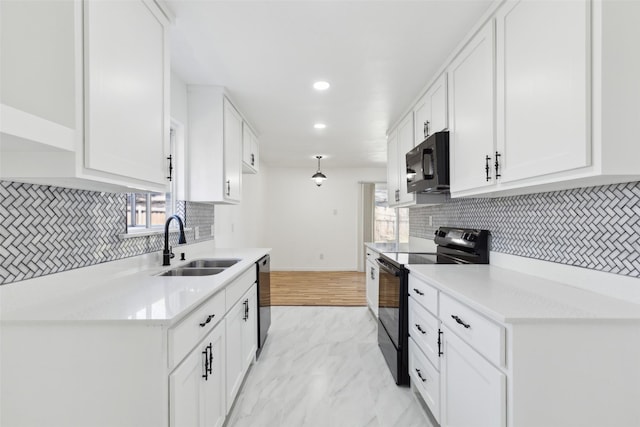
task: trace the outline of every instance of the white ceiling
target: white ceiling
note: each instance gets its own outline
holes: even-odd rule
[[[225,85],[233,101],[259,133],[262,159],[269,165],[316,167],[315,154],[326,155],[322,167],[384,167],[386,162],[386,131],[419,94],[437,70],[490,4],[492,0],[354,1],[243,1],[167,0],[176,18],[171,33],[172,69],[189,84]],[[315,80],[325,80],[331,83],[329,91],[317,92],[311,87]],[[320,131],[312,127],[317,122],[324,122],[328,127]]]

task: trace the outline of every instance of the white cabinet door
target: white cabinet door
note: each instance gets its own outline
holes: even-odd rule
[[[497,103],[498,121],[497,134],[501,168],[499,182],[513,181],[587,166],[590,162],[591,144],[589,129],[590,47],[589,2],[584,0],[565,2],[511,1],[504,4],[497,13]]]
[[[398,170],[399,174],[398,178],[399,194],[399,205],[411,204],[411,203],[415,202],[415,193],[411,193],[407,192],[406,163],[406,154],[414,148],[414,133],[413,114],[411,111],[403,120],[398,127]]]
[[[441,394],[441,422],[443,427],[504,427],[506,423],[506,376],[445,327],[443,333],[443,353],[441,365],[441,375],[442,381]]]
[[[257,293],[257,289],[256,285],[253,285],[249,292],[245,296],[243,299],[243,304],[246,305],[245,314],[243,317],[244,322],[243,326],[242,337],[243,372],[248,368],[255,358],[257,347],[257,324],[258,320]]]
[[[203,342],[204,350],[208,353],[209,361],[209,367],[204,384],[202,401],[204,406],[204,427],[221,427],[224,423],[226,416],[226,397],[225,380],[226,374],[225,351],[226,344],[224,324],[220,324],[208,335]]]
[[[225,370],[224,349],[225,345],[224,322],[211,331],[200,344],[191,352],[174,372],[169,376],[170,400],[170,426],[175,427],[191,426],[198,427],[217,427],[222,426],[226,415],[225,400]]]
[[[417,103],[414,107],[413,111],[414,115],[414,145],[417,145],[425,140],[429,134],[429,127],[431,123],[431,109],[430,94],[428,91]]]
[[[227,412],[229,411],[239,390],[249,365],[253,362],[257,348],[257,288],[254,283],[226,315],[227,333],[226,367],[227,377]]]
[[[85,19],[84,23],[85,75],[85,166],[91,169],[162,185],[166,184],[167,169],[165,149],[169,137],[166,84],[168,59],[165,47],[165,29],[163,23],[143,0],[122,2],[84,1]]]
[[[445,72],[432,86],[427,93],[430,106],[430,119],[427,130],[429,135],[433,133],[441,131],[448,128],[448,117],[447,94],[447,76]]]
[[[443,73],[433,84],[425,94],[418,102],[414,108],[414,140],[416,145],[422,142],[430,135],[436,132],[442,131],[448,127],[447,92],[447,84],[446,73]]]
[[[414,108],[414,140],[416,145],[422,142],[430,135],[436,132],[442,131],[448,127],[447,94],[447,86],[446,73],[443,73],[433,84],[425,94],[418,102]]]
[[[494,23],[492,19],[469,43],[459,54],[450,66],[448,74],[449,85],[451,180],[451,192],[478,188],[494,185],[493,170],[493,162],[495,142],[494,131]],[[489,165],[489,172],[484,168]]]
[[[378,302],[379,288],[378,290],[379,270],[377,264],[367,259],[366,266],[366,294],[367,302],[370,308],[374,313],[377,319],[378,315]]]
[[[230,201],[240,202],[241,197],[241,191],[242,185],[241,180],[242,176],[241,171],[242,131],[242,117],[230,102],[225,97],[224,102],[224,123],[223,127],[224,137],[224,186],[224,198]]]
[[[387,183],[388,203],[390,207],[397,205],[400,195],[398,179],[398,143],[397,132],[395,129],[388,135],[387,150]]]
[[[243,173],[257,173],[259,169],[259,147],[257,138],[246,122],[243,122],[243,151],[242,149],[243,157]]]
[[[227,414],[232,405],[236,395],[242,383],[243,377],[243,369],[244,359],[242,350],[243,340],[242,336],[245,311],[244,307],[243,300],[239,300],[227,314],[226,319],[226,386]]]

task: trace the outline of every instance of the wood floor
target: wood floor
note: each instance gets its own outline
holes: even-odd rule
[[[295,272],[271,271],[271,305],[277,306],[366,306],[365,283],[365,273],[361,272]]]

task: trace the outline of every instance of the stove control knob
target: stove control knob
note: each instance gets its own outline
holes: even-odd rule
[[[439,236],[439,231],[437,230],[433,233],[437,236]]]
[[[439,231],[439,237],[443,237],[443,239],[446,235],[447,234],[443,231]]]

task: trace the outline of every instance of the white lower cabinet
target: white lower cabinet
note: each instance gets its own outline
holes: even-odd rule
[[[431,364],[426,356],[422,353],[421,349],[411,337],[409,343],[409,367],[412,384],[418,391],[429,408],[436,421],[440,422],[440,375],[437,369]]]
[[[176,322],[139,320],[99,321],[2,321],[2,346],[0,350],[0,369],[2,373],[0,384],[0,425],[10,427],[56,427],[79,426],[106,427],[206,427],[222,426],[254,357],[257,344],[256,266],[251,266]],[[232,380],[234,385],[232,394],[227,393]]]
[[[367,248],[367,258],[365,275],[366,277],[367,303],[375,316],[378,317],[378,293],[379,295],[378,283],[380,271],[378,264],[375,259],[379,255]]]
[[[227,413],[229,412],[242,383],[248,368],[254,359],[257,345],[257,320],[256,316],[257,306],[257,298],[256,287],[254,284],[230,310],[227,315],[227,334],[226,357],[227,361],[226,378]]]
[[[506,375],[488,362],[468,345],[445,327],[443,331],[443,355],[441,371],[442,379],[442,393],[441,426],[487,427],[485,426],[500,427],[506,425]]]
[[[206,336],[200,345],[196,347],[170,376],[169,380],[170,396],[170,425],[177,427],[185,426],[200,427],[215,427],[222,426],[225,419],[226,411],[225,372],[225,325],[224,320]]]

